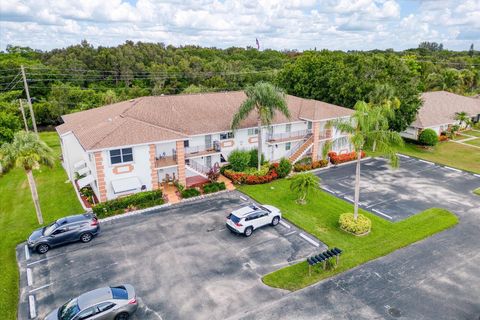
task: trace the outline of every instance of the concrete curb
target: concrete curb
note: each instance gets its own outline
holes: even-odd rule
[[[185,203],[193,202],[194,201],[212,197],[218,195],[234,191],[236,190],[223,190],[218,192],[207,194],[202,195],[195,197],[184,199],[179,202],[174,204],[170,203],[167,203],[160,205],[139,210],[131,211],[126,213],[120,214],[113,216],[99,219],[100,222],[106,222],[115,220],[128,217],[134,216],[150,212],[169,207],[173,207],[181,205]]]

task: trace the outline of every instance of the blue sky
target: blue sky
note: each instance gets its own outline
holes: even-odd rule
[[[259,38],[262,48],[305,50],[315,48],[320,49],[361,50],[393,48],[397,50],[415,47],[422,41],[434,41],[443,43],[446,48],[454,50],[467,50],[472,42],[480,50],[480,0],[264,0],[260,2],[251,0],[169,0],[165,1],[147,0],[82,0],[78,1],[64,0],[0,0],[0,49],[4,49],[7,44],[27,46],[44,50],[76,44],[85,39],[94,45],[111,46],[122,43],[126,40],[156,42],[177,45],[193,44],[223,48],[233,46],[255,46],[255,38]]]

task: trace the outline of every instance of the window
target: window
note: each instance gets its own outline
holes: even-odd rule
[[[225,133],[221,133],[220,136],[220,140],[222,140],[233,139],[234,137],[234,136],[233,132],[227,132]]]
[[[112,308],[116,305],[115,304],[111,302],[106,302],[102,303],[98,305],[97,306],[97,307],[99,311],[99,312],[103,312]]]
[[[185,148],[189,147],[189,140],[185,140],[184,142],[184,146]]]
[[[120,149],[110,150],[110,158],[111,164],[117,164],[122,163],[129,162],[133,161],[133,157],[132,148],[123,148],[125,149]]]
[[[312,122],[309,121],[307,124],[308,131],[309,130],[313,129],[312,128]]]
[[[65,228],[61,228],[56,230],[51,234],[54,235],[58,235],[63,233],[67,231],[67,229]]]
[[[86,309],[78,314],[76,318],[75,319],[81,320],[90,318],[91,317],[96,314],[96,309],[95,307],[91,307],[87,309]]]
[[[289,142],[285,144],[285,150],[287,151],[291,149],[291,142]]]
[[[289,132],[291,132],[291,124],[286,124],[286,130],[287,134]]]
[[[259,130],[257,129],[259,128],[251,128],[249,129],[248,130],[248,134],[249,136],[254,135],[258,135]]]

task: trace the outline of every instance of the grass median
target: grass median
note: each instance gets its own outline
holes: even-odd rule
[[[0,319],[16,319],[19,287],[18,270],[16,262],[15,249],[16,245],[26,240],[31,231],[39,227],[36,217],[30,191],[25,172],[19,169],[15,169],[0,177],[0,229],[2,233],[0,240],[0,282],[3,286],[0,290]],[[66,215],[81,213],[83,210],[74,192],[71,182],[66,182],[67,176],[58,159],[53,168],[42,168],[34,173],[37,184],[42,211],[45,223]],[[41,138],[55,151],[59,160],[60,148],[58,136],[55,132],[45,132],[40,134]]]
[[[242,186],[238,189],[260,202],[271,204],[281,209],[284,217],[297,226],[314,235],[328,246],[341,248],[344,252],[341,257],[339,265],[335,270],[325,271],[318,267],[314,267],[310,277],[306,261],[286,267],[264,276],[263,282],[270,286],[290,290],[297,290],[334,275],[392,252],[457,224],[458,220],[457,216],[444,209],[434,208],[426,210],[399,222],[393,223],[361,210],[361,213],[372,219],[372,230],[368,236],[358,237],[345,233],[338,228],[338,221],[340,214],[347,212],[353,212],[353,205],[320,190],[316,190],[309,197],[306,205],[297,205],[295,197],[289,189],[289,182],[286,178],[269,184],[259,185]]]

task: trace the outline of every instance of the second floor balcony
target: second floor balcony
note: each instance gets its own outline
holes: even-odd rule
[[[191,158],[205,156],[220,153],[221,151],[220,143],[218,141],[214,141],[211,145],[207,145],[193,146],[185,147],[185,157],[187,158]]]
[[[306,130],[294,131],[290,132],[280,133],[269,133],[267,136],[267,142],[270,143],[276,143],[293,141],[306,139],[312,134],[312,130],[308,129]]]

